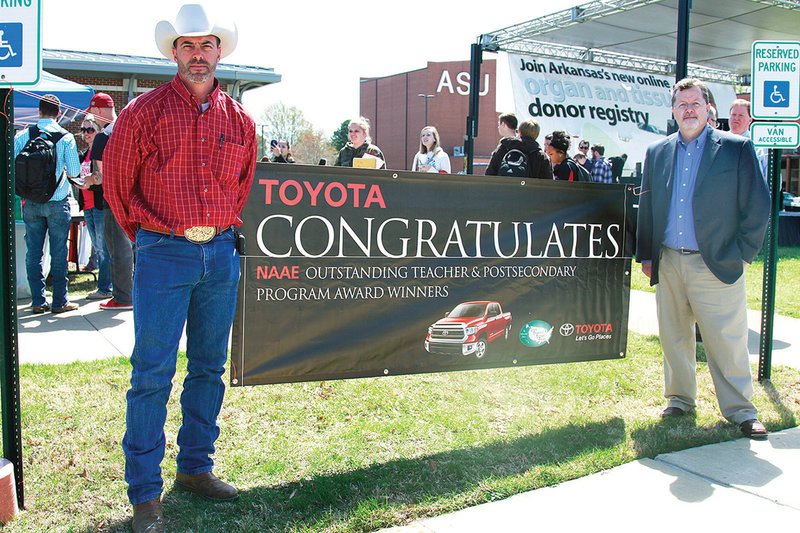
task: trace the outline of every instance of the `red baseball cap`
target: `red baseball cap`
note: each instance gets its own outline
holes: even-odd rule
[[[90,102],[87,111],[93,107],[98,108],[114,108],[114,102],[112,98],[107,93],[97,92],[93,97]]]

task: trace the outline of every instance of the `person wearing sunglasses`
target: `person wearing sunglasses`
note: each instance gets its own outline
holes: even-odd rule
[[[594,165],[593,164],[592,158],[589,154],[590,143],[586,140],[580,140],[578,147],[578,154],[583,154],[584,157],[580,158],[576,157],[575,160],[591,173]]]
[[[97,259],[98,270],[97,289],[85,297],[90,300],[106,300],[112,297],[112,287],[110,267],[110,259],[104,236],[103,188],[101,184],[85,185],[85,178],[92,173],[92,145],[98,132],[102,129],[92,114],[87,114],[81,125],[81,136],[88,146],[87,150],[80,153],[81,170],[80,175],[81,180],[77,181],[80,191],[77,196],[79,207],[83,212],[89,234]]]

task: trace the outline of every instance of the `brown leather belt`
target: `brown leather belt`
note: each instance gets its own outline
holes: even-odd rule
[[[189,241],[198,244],[202,244],[208,242],[228,228],[215,226],[196,226],[175,230],[155,225],[145,223],[141,223],[140,228],[144,230],[167,235],[172,235],[185,238]]]

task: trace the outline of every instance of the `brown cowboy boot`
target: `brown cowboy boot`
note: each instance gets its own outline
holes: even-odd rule
[[[207,499],[221,501],[230,501],[238,498],[238,492],[236,488],[220,480],[210,472],[201,473],[192,475],[177,472],[176,477],[175,484],[187,490]]]
[[[134,505],[133,510],[132,529],[133,533],[163,533],[165,530],[165,524],[163,516],[163,509],[160,500],[157,498],[140,504]]]

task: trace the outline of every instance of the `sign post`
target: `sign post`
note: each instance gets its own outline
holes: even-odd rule
[[[15,203],[13,165],[13,93],[11,87],[33,85],[39,81],[41,70],[41,0],[31,0],[26,2],[0,3],[0,91],[0,152],[0,177],[2,184],[0,195],[0,302],[0,326],[2,333],[2,349],[0,353],[0,402],[2,409],[3,456],[10,460],[14,465],[18,506],[24,509],[24,498],[19,373],[16,302],[15,243]]]
[[[780,183],[780,161],[782,148],[796,148],[800,143],[800,128],[796,123],[776,122],[752,123],[750,133],[755,146],[769,148],[768,183],[771,192],[772,206],[765,244],[764,273],[762,300],[761,340],[759,350],[758,380],[770,380],[776,281],[777,259],[778,214],[781,204]],[[752,45],[752,86],[751,113],[754,119],[779,120],[795,120],[800,118],[800,41],[754,41]]]

